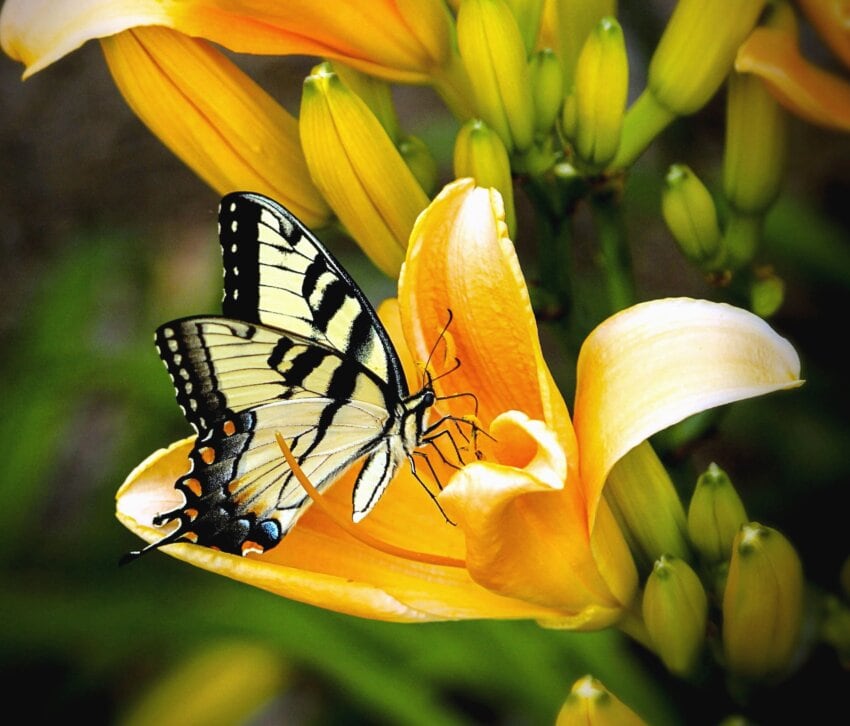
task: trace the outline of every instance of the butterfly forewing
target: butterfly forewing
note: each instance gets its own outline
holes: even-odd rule
[[[184,505],[158,516],[156,524],[178,521],[178,527],[147,549],[178,541],[191,541],[239,554],[275,547],[310,502],[283,459],[274,435],[285,437],[298,463],[318,490],[328,485],[355,462],[364,459],[353,493],[353,517],[358,521],[376,504],[400,463],[420,441],[425,411],[433,402],[433,394],[409,396],[395,349],[367,298],[322,245],[295,217],[271,200],[256,194],[236,193],[223,198],[218,218],[224,265],[223,316],[186,318],[162,325],[155,336],[158,349],[175,386],[177,401],[199,434],[190,456],[191,468],[175,485],[185,498]]]

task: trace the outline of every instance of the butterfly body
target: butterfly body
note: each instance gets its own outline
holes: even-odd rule
[[[224,268],[223,315],[185,318],[162,325],[155,334],[157,347],[175,386],[177,400],[198,435],[190,455],[190,470],[174,484],[186,499],[180,507],[158,515],[154,524],[179,523],[166,536],[143,551],[178,541],[199,543],[237,554],[266,551],[279,543],[311,501],[283,459],[274,435],[281,433],[316,490],[326,488],[357,461],[363,461],[353,489],[352,516],[358,522],[375,506],[398,468],[423,441],[435,395],[430,383],[411,395],[389,336],[361,290],[318,240],[294,216],[273,201],[257,194],[233,193],[223,199],[218,213]]]

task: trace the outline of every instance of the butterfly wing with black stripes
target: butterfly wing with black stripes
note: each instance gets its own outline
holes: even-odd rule
[[[274,437],[277,431],[287,440],[297,461],[318,490],[329,485],[354,462],[365,457],[353,493],[353,519],[358,522],[377,502],[399,465],[420,442],[428,411],[435,399],[430,385],[410,396],[396,353],[384,328],[362,291],[309,230],[280,205],[256,193],[233,193],[223,199],[218,213],[224,268],[223,316],[183,318],[161,326],[156,333],[157,348],[175,385],[178,402],[198,435],[190,456],[191,468],[175,485],[185,498],[184,505],[158,516],[154,524],[178,523],[165,537],[139,552],[130,553],[130,559],[152,548],[179,541],[194,542],[234,553],[262,552],[278,544],[310,502],[284,460]]]

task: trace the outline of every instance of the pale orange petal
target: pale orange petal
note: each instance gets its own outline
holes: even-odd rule
[[[272,3],[255,0],[231,0],[224,2],[201,0],[7,0],[0,18],[0,37],[5,53],[25,63],[27,76],[43,68],[91,39],[103,38],[138,26],[163,25],[193,37],[206,38],[237,52],[278,55],[297,54],[341,59],[360,69],[398,81],[425,82],[431,69],[445,62],[450,50],[450,27],[448,19],[435,0],[426,0],[426,11],[413,14],[419,24],[412,22],[411,9],[387,0],[371,0],[365,3],[319,3],[300,0]]]
[[[588,336],[579,355],[574,420],[581,453],[581,477],[592,523],[606,477],[615,463],[632,448],[659,431],[695,413],[724,404],[800,385],[800,360],[789,342],[775,333],[760,317],[729,305],[681,298],[654,301],[636,305],[606,320]]]
[[[568,463],[554,433],[543,422],[531,420],[519,412],[510,412],[495,419],[491,430],[496,440],[495,449],[497,462],[472,463],[457,473],[438,498],[466,535],[468,570],[475,580],[494,592],[561,611],[560,619],[584,627],[601,627],[618,619],[636,587],[636,573],[626,544],[612,518],[606,518],[593,547],[588,539],[583,498],[575,485],[564,486]],[[603,573],[595,554],[602,556]]]
[[[461,366],[439,383],[453,392],[473,393],[478,400],[479,415],[485,425],[504,410],[522,410],[532,418],[543,420],[559,434],[565,447],[571,451],[573,435],[566,407],[543,359],[530,300],[512,242],[508,239],[500,195],[495,190],[476,187],[470,178],[448,184],[416,221],[399,283],[399,301],[405,332],[412,351],[425,361],[448,320],[453,317],[446,334]]]
[[[262,556],[239,557],[188,543],[165,546],[163,552],[199,567],[272,592],[288,598],[353,615],[375,619],[405,622],[467,618],[556,618],[557,611],[493,594],[473,582],[464,568],[429,565],[396,557],[366,546],[338,528],[317,507],[311,507],[279,546]],[[174,481],[188,469],[188,455],[194,439],[189,438],[156,452],[134,470],[117,493],[117,516],[122,523],[149,543],[158,540],[164,531],[149,524],[155,514],[180,504],[181,497],[173,487]],[[403,545],[430,547],[431,551],[453,538],[457,548],[460,535],[445,520],[417,482],[407,475],[410,491],[406,492],[404,480],[393,482],[384,497],[363,524],[371,523],[371,533],[397,535]],[[351,476],[331,488],[328,499],[338,506],[346,504],[350,517],[351,481]]]
[[[759,77],[781,104],[797,115],[813,123],[844,131],[850,131],[850,82],[846,79],[827,72],[810,63],[801,55],[795,38],[784,30],[765,27],[756,29],[739,49],[735,65],[736,70],[741,73],[753,73]]]

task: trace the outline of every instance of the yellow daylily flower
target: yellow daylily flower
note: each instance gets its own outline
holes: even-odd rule
[[[0,16],[0,42],[6,54],[26,65],[26,76],[35,73],[92,39],[104,38],[132,28],[156,25],[170,28],[192,37],[206,38],[235,52],[276,55],[300,54],[339,59],[367,73],[402,82],[429,82],[431,72],[448,62],[450,55],[451,20],[440,0],[370,0],[366,2],[319,3],[300,0],[273,2],[258,0],[77,0],[73,2],[49,0],[6,0]]]
[[[155,135],[217,192],[223,194],[236,189],[252,189],[278,199],[309,225],[318,226],[328,221],[330,210],[311,179],[299,140],[298,122],[273,99],[220,52],[207,43],[163,27],[144,27],[122,32],[103,40],[102,47],[113,78],[130,106]]]
[[[404,362],[425,361],[452,311],[452,321],[444,335],[448,362],[457,357],[461,365],[443,376],[432,360],[438,395],[455,397],[439,401],[442,414],[467,415],[476,407],[483,457],[457,471],[432,456],[443,490],[437,495],[440,505],[457,526],[448,524],[407,468],[403,466],[373,511],[357,526],[373,538],[426,556],[402,557],[353,538],[317,506],[310,507],[279,546],[263,554],[240,557],[189,544],[168,544],[162,550],[195,565],[306,603],[366,617],[407,622],[467,618],[531,618],[556,627],[597,628],[615,623],[632,601],[637,585],[636,571],[625,540],[601,494],[608,472],[630,449],[673,422],[711,406],[798,385],[799,362],[791,346],[757,317],[729,306],[694,300],[663,300],[636,306],[604,322],[586,341],[580,357],[574,424],[544,361],[528,293],[506,226],[499,194],[464,178],[447,186],[416,221],[400,279],[398,304],[384,304],[381,314]],[[191,437],[153,454],[130,475],[117,494],[117,516],[127,527],[149,542],[162,536],[150,523],[156,513],[180,504],[173,483],[187,468]],[[352,475],[347,473],[321,498],[342,517],[350,518]]]
[[[842,131],[850,131],[850,79],[823,70],[808,60],[799,51],[797,22],[789,6],[779,6],[768,24],[755,30],[738,50],[734,68],[740,73],[750,73],[760,78],[778,101],[791,112],[812,123]],[[847,18],[841,15],[845,3],[801,0],[801,5],[825,41],[846,65],[850,66],[850,35]]]

